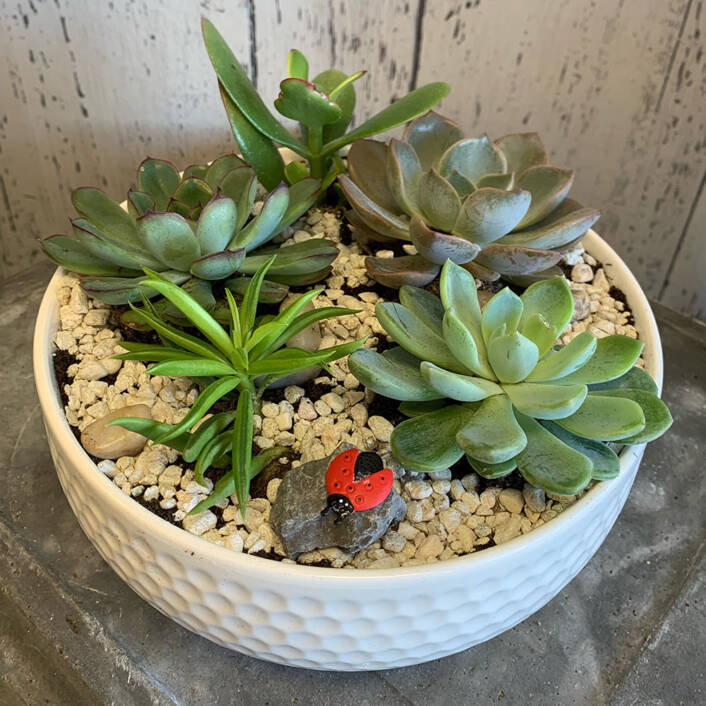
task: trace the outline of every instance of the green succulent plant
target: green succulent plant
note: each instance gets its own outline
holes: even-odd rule
[[[399,346],[380,354],[364,348],[349,357],[350,371],[366,386],[377,393],[403,401],[400,410],[412,417],[396,426],[391,437],[391,449],[399,461],[410,471],[429,472],[448,468],[466,455],[471,466],[482,476],[495,479],[517,469],[529,483],[554,493],[573,494],[584,488],[591,479],[613,478],[619,471],[619,458],[605,442],[632,444],[652,441],[671,425],[670,411],[657,395],[657,387],[647,373],[635,366],[644,344],[620,334],[598,339],[589,332],[580,333],[562,348],[555,341],[568,324],[573,312],[573,298],[564,277],[535,282],[519,297],[506,287],[492,298],[481,312],[472,274],[449,260],[443,267],[440,280],[441,299],[425,290],[407,286],[400,288],[400,303],[386,302],[376,305],[376,317]]]
[[[203,18],[202,28],[205,45],[218,78],[220,91],[231,127],[242,153],[255,169],[261,182],[270,190],[286,177],[291,184],[308,175],[324,179],[325,189],[344,168],[337,153],[357,138],[366,138],[400,125],[425,112],[448,94],[449,86],[445,83],[430,83],[393,102],[389,106],[346,134],[353,115],[356,99],[353,83],[366,73],[362,71],[349,75],[335,69],[325,70],[310,80],[308,62],[304,54],[294,48],[288,55],[288,76],[280,84],[280,93],[274,104],[281,115],[300,122],[301,138],[294,135],[277,120],[264,103],[230,48],[211,22]],[[289,148],[303,159],[286,166],[276,145]]]
[[[286,342],[302,330],[324,319],[357,313],[349,308],[324,307],[306,311],[306,307],[323,289],[312,290],[302,295],[275,316],[256,317],[260,288],[269,269],[274,266],[276,259],[273,255],[260,267],[250,282],[239,308],[230,292],[226,290],[230,316],[229,331],[225,329],[192,296],[157,272],[145,270],[147,277],[140,286],[161,293],[202,335],[194,336],[172,326],[155,312],[147,300],[143,310],[131,305],[135,314],[158,334],[163,341],[162,345],[121,342],[127,353],[116,355],[117,359],[156,362],[146,370],[151,375],[188,376],[202,383],[203,388],[193,406],[180,422],[172,425],[141,418],[120,418],[111,422],[180,451],[186,462],[195,462],[195,480],[205,486],[204,473],[212,466],[230,468],[216,483],[211,494],[191,511],[195,514],[235,493],[243,513],[246,509],[250,479],[284,451],[280,448],[270,449],[252,458],[253,414],[258,412],[263,391],[275,380],[315,365],[324,365],[350,353],[363,345],[365,338],[312,352],[293,347],[283,348]],[[237,395],[234,410],[217,414],[201,422],[214,404],[225,397]]]
[[[562,256],[560,251],[582,237],[601,214],[566,197],[574,179],[573,171],[548,165],[546,151],[537,133],[509,134],[492,142],[485,136],[468,139],[454,122],[431,111],[408,124],[401,140],[392,139],[389,144],[371,140],[357,140],[351,147],[347,159],[349,174],[338,176],[339,182],[354,211],[353,224],[360,237],[369,240],[400,240],[413,242],[418,254],[389,259],[368,257],[365,264],[371,277],[390,287],[406,284],[422,286],[432,281],[448,258],[484,279],[515,278],[522,284],[559,273],[555,266]]]
[[[244,292],[250,277],[272,253],[260,248],[308,210],[320,194],[320,181],[312,178],[303,179],[291,187],[281,184],[268,195],[259,214],[251,218],[257,190],[255,171],[238,156],[230,154],[218,158],[209,165],[193,165],[182,174],[168,161],[148,158],[137,169],[137,188],[127,193],[127,211],[97,188],[86,187],[73,190],[72,201],[80,217],[72,220],[73,237],[54,234],[40,243],[51,260],[82,276],[82,286],[92,296],[109,304],[123,304],[158,294],[142,287],[144,266],[160,272],[164,277],[188,290],[205,308],[212,309],[217,305],[210,282],[225,279],[226,286],[240,295]],[[327,275],[338,252],[336,246],[321,238],[278,250],[265,291],[281,300],[287,293],[287,284],[303,284],[316,281]]]

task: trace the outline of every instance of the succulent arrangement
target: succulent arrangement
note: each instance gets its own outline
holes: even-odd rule
[[[257,303],[264,278],[277,259],[274,255],[260,267],[250,282],[239,307],[230,291],[226,290],[230,316],[229,331],[225,329],[187,292],[157,272],[146,270],[147,277],[140,286],[158,292],[177,308],[201,335],[193,336],[171,325],[157,314],[146,299],[144,309],[133,308],[136,315],[160,335],[163,344],[120,343],[129,352],[115,356],[122,360],[137,360],[155,362],[147,371],[151,375],[187,376],[203,383],[203,389],[186,416],[177,424],[171,425],[137,417],[117,419],[111,422],[178,450],[186,462],[195,462],[195,480],[205,486],[204,474],[211,466],[230,467],[215,485],[211,494],[191,511],[196,514],[235,493],[243,515],[246,510],[250,480],[272,460],[281,455],[284,450],[276,447],[252,457],[253,415],[258,409],[263,392],[274,381],[287,375],[313,366],[326,364],[351,353],[363,345],[365,338],[312,352],[293,347],[283,348],[286,342],[302,330],[324,319],[355,313],[352,309],[326,307],[305,311],[306,307],[322,290],[314,289],[296,299],[276,316],[257,317]],[[227,396],[237,396],[233,411],[223,412],[204,418],[214,404]]]
[[[348,173],[337,178],[354,211],[353,222],[361,240],[399,240],[412,242],[418,254],[391,258],[368,257],[366,264],[370,276],[386,286],[425,285],[437,277],[447,258],[483,279],[492,280],[502,276],[522,284],[558,274],[557,264],[564,249],[583,236],[600,215],[596,209],[585,208],[567,196],[574,178],[573,171],[549,165],[546,151],[537,133],[510,134],[491,142],[487,136],[468,138],[454,122],[431,111],[408,124],[401,140],[392,139],[388,144],[372,140],[355,140],[347,157]]]
[[[619,471],[618,457],[606,442],[633,444],[651,441],[666,431],[672,420],[666,405],[658,398],[656,386],[647,373],[635,366],[644,344],[627,336],[615,335],[600,339],[585,331],[561,347],[555,341],[571,320],[574,299],[563,276],[536,282],[518,296],[507,287],[496,294],[481,312],[473,276],[464,268],[447,259],[440,276],[440,298],[422,289],[404,285],[400,290],[400,303],[386,301],[375,306],[377,319],[399,345],[380,354],[368,349],[357,350],[349,359],[350,370],[368,389],[402,402],[401,411],[412,417],[396,427],[390,440],[394,455],[410,471],[429,472],[448,468],[465,456],[479,475],[496,479],[517,469],[531,485],[559,494],[576,494],[593,479],[613,478]]]
[[[288,75],[280,84],[280,93],[274,103],[276,109],[282,116],[299,122],[301,136],[294,136],[267,108],[228,45],[210,21],[202,19],[202,28],[205,45],[218,78],[220,91],[232,130],[243,155],[254,168],[264,186],[270,190],[286,178],[292,184],[307,176],[322,178],[325,189],[344,168],[338,152],[358,138],[367,138],[403,124],[430,109],[446,96],[450,89],[447,83],[431,83],[413,90],[349,132],[345,132],[352,121],[356,98],[353,83],[364,75],[365,70],[348,75],[336,69],[328,69],[310,79],[308,62],[303,53],[295,49],[288,54]],[[285,165],[277,145],[293,150],[301,159]]]
[[[226,287],[239,294],[244,292],[250,278],[272,254],[261,248],[310,208],[320,194],[320,180],[305,178],[290,187],[282,183],[268,194],[258,215],[252,214],[258,186],[254,169],[234,154],[220,156],[209,165],[195,165],[187,168],[182,175],[167,161],[147,158],[137,169],[137,187],[127,193],[127,211],[97,188],[86,187],[73,190],[72,201],[80,217],[71,220],[73,236],[54,235],[42,240],[42,248],[52,260],[83,277],[82,286],[92,296],[109,304],[122,304],[157,295],[157,290],[145,289],[143,268],[150,268],[191,293],[206,309],[213,310],[216,304],[211,282],[224,281]],[[313,240],[279,249],[268,273],[269,281],[265,288],[275,300],[285,298],[288,284],[304,284],[321,280],[330,270],[330,264],[338,254],[337,248],[326,239]]]

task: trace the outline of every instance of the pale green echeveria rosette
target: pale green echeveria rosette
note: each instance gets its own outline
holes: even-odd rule
[[[495,295],[481,313],[473,275],[448,259],[440,275],[440,298],[425,290],[404,285],[400,290],[400,303],[384,302],[376,305],[376,316],[398,346],[379,354],[369,349],[358,350],[348,359],[351,372],[370,390],[403,402],[399,409],[412,418],[396,426],[390,442],[395,456],[409,471],[430,472],[448,468],[465,456],[476,471],[486,478],[499,478],[517,469],[530,484],[558,494],[576,494],[592,479],[610,479],[619,473],[619,458],[606,442],[622,444],[642,443],[660,436],[671,424],[670,412],[658,397],[655,382],[636,364],[644,344],[627,336],[615,335],[599,339],[587,331],[579,334],[563,347],[556,342],[571,320],[574,302],[566,279],[558,277],[533,283],[519,297],[506,287]]]
[[[88,187],[75,189],[71,199],[80,217],[72,220],[72,237],[57,234],[42,241],[42,247],[52,260],[83,277],[81,286],[92,296],[114,306],[137,301],[143,296],[156,296],[158,292],[139,286],[145,279],[142,268],[150,268],[186,290],[210,312],[216,305],[211,282],[222,281],[233,292],[243,295],[251,277],[273,252],[262,247],[310,208],[320,193],[320,180],[307,178],[290,187],[281,184],[267,195],[259,213],[253,213],[258,184],[254,170],[238,156],[229,153],[206,165],[195,165],[187,168],[182,175],[167,161],[148,158],[137,169],[137,188],[128,192],[126,210],[99,189]],[[262,289],[265,299],[282,300],[288,291],[287,286],[314,282],[326,276],[339,250],[324,238],[311,240],[279,250]]]
[[[371,276],[386,286],[423,286],[434,279],[447,259],[464,266],[481,279],[511,278],[524,285],[559,273],[556,266],[564,250],[582,237],[600,215],[596,209],[586,208],[566,197],[574,180],[574,172],[548,164],[546,151],[537,133],[510,134],[491,142],[487,136],[468,138],[454,122],[431,111],[408,124],[401,140],[392,139],[389,144],[372,140],[356,140],[348,153],[348,175],[339,177],[339,182],[353,210],[352,220],[358,239],[365,241],[403,240],[413,243],[418,254],[392,258],[369,257],[365,263]]]

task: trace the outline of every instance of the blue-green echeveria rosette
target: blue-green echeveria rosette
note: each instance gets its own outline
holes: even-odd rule
[[[593,479],[610,479],[619,473],[619,459],[607,442],[626,444],[649,442],[664,433],[673,421],[665,404],[659,399],[654,381],[636,364],[644,344],[627,336],[615,335],[599,339],[587,331],[579,334],[563,347],[556,341],[568,325],[573,311],[573,299],[567,282],[562,276],[533,283],[520,297],[505,287],[480,310],[474,278],[468,271],[448,259],[440,274],[440,298],[420,288],[402,286],[399,302],[381,302],[376,307],[376,316],[398,346],[379,354],[369,349],[358,350],[348,359],[351,372],[370,390],[403,402],[400,410],[412,417],[395,428],[391,440],[392,452],[409,471],[428,472],[444,469],[466,456],[471,466],[483,477],[496,478],[518,469],[529,483],[557,494],[575,494]]]
[[[409,123],[401,140],[392,139],[389,144],[372,140],[356,140],[348,153],[348,175],[339,176],[339,182],[353,210],[352,223],[359,239],[376,241],[403,240],[413,243],[418,253],[393,259],[370,257],[365,261],[369,274],[384,285],[398,287],[405,284],[424,286],[436,277],[447,258],[485,279],[514,278],[523,283],[557,274],[556,266],[564,250],[582,237],[600,215],[596,209],[586,208],[566,197],[574,180],[574,172],[548,164],[547,153],[537,133],[510,134],[491,142],[486,135],[469,139],[454,122],[431,111]]]

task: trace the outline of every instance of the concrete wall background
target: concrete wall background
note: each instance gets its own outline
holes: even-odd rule
[[[623,255],[650,296],[689,314],[706,319],[706,157],[706,80],[704,51],[705,17],[702,0],[385,0],[37,0],[0,0],[0,279],[22,270],[43,256],[35,243],[38,236],[65,231],[70,212],[69,189],[79,185],[100,185],[114,198],[124,193],[145,154],[168,158],[182,166],[215,156],[232,145],[213,74],[200,38],[199,16],[212,18],[247,68],[266,101],[274,100],[290,46],[306,52],[315,73],[332,65],[347,71],[367,68],[370,74],[359,83],[358,121],[418,84],[445,79],[454,87],[441,109],[472,133],[488,132],[492,137],[520,129],[540,132],[556,164],[577,169],[573,196],[604,211],[596,229]]]

